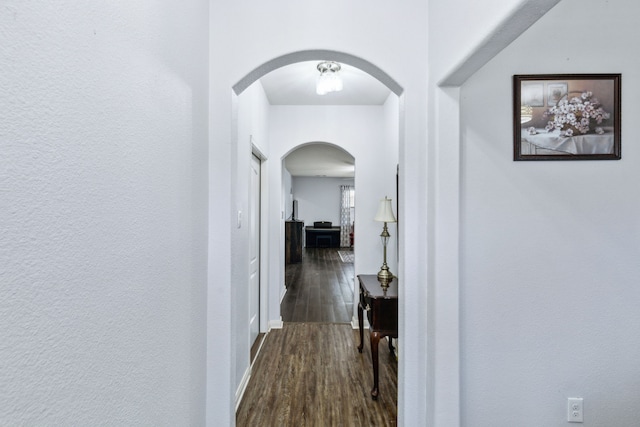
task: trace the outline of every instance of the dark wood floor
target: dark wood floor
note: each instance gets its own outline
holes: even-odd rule
[[[350,249],[322,248],[304,248],[302,262],[287,265],[285,271],[285,285],[287,289],[281,305],[281,314],[284,322],[317,322],[350,323],[353,317],[354,285],[354,267],[352,262],[348,263],[342,262],[338,254],[338,250],[346,251]]]
[[[313,323],[285,323],[283,329],[271,330],[267,335],[252,369],[251,377],[236,416],[236,422],[238,427],[259,426],[263,427],[314,426],[397,426],[397,360],[388,352],[386,344],[380,342],[380,394],[377,401],[373,401],[370,396],[373,379],[370,344],[366,334],[363,353],[358,352],[358,331],[345,324]]]
[[[386,341],[380,342],[380,395],[377,401],[371,400],[370,393],[373,382],[370,342],[366,333],[363,353],[358,353],[359,332],[352,329],[354,274],[353,264],[341,261],[336,248],[304,249],[302,263],[288,265],[286,269],[286,293],[281,305],[281,312],[284,323],[283,329],[272,330],[266,336],[253,366],[250,380],[237,413],[238,426],[395,426],[397,417],[397,359],[388,352]]]

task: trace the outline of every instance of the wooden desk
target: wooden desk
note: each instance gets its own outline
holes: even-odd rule
[[[384,292],[378,280],[376,275],[358,275],[360,293],[359,297],[358,312],[360,343],[358,347],[360,353],[363,349],[363,311],[366,311],[370,327],[370,337],[374,378],[374,383],[371,393],[372,400],[377,400],[379,392],[378,386],[379,380],[378,357],[378,346],[380,339],[386,336],[389,338],[389,350],[394,354],[394,349],[390,338],[398,338],[398,280],[396,277],[389,285],[388,291]]]

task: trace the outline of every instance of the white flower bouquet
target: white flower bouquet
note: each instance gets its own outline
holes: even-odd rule
[[[560,130],[560,135],[570,137],[574,135],[587,134],[592,130],[599,135],[605,132],[601,127],[596,127],[595,124],[601,124],[603,120],[609,119],[610,114],[601,107],[599,101],[593,95],[591,91],[586,91],[577,96],[571,98],[567,97],[562,99],[554,106],[545,111],[544,116],[553,118],[547,124],[546,129],[549,133],[555,130]]]

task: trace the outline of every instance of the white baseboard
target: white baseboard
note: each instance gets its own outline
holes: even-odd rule
[[[236,393],[235,411],[237,412],[242,399],[248,385],[250,379],[253,366],[258,357],[263,346],[266,340],[268,333],[262,338],[259,346],[257,350],[253,361],[249,367],[245,372]]]
[[[268,328],[269,330],[274,329],[281,329],[283,328],[283,324],[282,317],[278,318],[280,319],[270,320],[268,323]]]
[[[237,412],[243,396],[245,392],[251,376],[251,366],[246,369],[246,370],[236,392],[235,401],[235,411]]]
[[[354,316],[353,315],[351,323],[352,329],[359,329],[359,324],[358,319]]]
[[[359,329],[359,324],[358,319],[355,315],[354,317],[353,315],[351,323],[353,329]],[[363,315],[363,329],[368,329],[369,327],[368,320],[365,315],[364,317]]]
[[[280,304],[281,304],[286,294],[287,290],[287,288],[285,287],[283,287],[280,297]]]

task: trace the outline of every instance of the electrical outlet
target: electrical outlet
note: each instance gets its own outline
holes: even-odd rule
[[[577,423],[583,423],[583,398],[568,398],[568,422]]]

